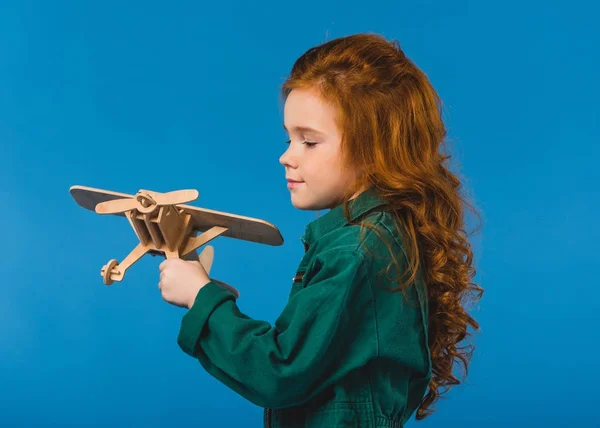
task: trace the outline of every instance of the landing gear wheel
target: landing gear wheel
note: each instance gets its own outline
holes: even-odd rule
[[[112,259],[103,267],[102,271],[103,281],[105,285],[110,285],[114,282],[110,277],[113,268],[117,266],[118,262],[116,259]]]

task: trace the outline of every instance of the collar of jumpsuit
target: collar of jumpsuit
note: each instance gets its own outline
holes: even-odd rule
[[[304,234],[301,238],[306,250],[322,236],[338,228],[343,227],[349,224],[344,215],[344,209],[342,203],[321,217],[307,225]],[[359,217],[371,210],[385,204],[385,200],[377,195],[373,187],[371,187],[360,194],[349,203],[350,217],[351,221],[355,220]]]

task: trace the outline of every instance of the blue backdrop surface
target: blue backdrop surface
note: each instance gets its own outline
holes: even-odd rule
[[[100,267],[111,258],[122,259],[137,241],[126,221],[83,210],[69,197],[69,186],[78,184],[133,193],[141,188],[162,191],[195,187],[201,194],[195,205],[264,219],[278,226],[286,240],[281,248],[227,239],[214,240],[216,255],[212,275],[239,288],[241,309],[248,315],[273,322],[285,304],[292,276],[303,252],[299,238],[316,213],[293,209],[278,158],[286,147],[278,90],[296,58],[309,48],[332,38],[359,32],[375,32],[400,41],[407,54],[428,74],[444,101],[453,152],[485,221],[482,233],[475,237],[477,280],[487,291],[475,314],[482,327],[468,380],[440,402],[432,418],[409,426],[483,427],[520,426],[533,427],[600,426],[596,405],[599,376],[596,370],[599,315],[598,265],[599,153],[598,6],[590,1],[498,2],[452,1],[394,2],[383,0],[366,8],[364,2],[174,2],[0,2],[0,181],[2,240],[0,319],[0,425],[10,427],[90,426],[261,427],[262,412],[206,374],[198,363],[180,351],[176,339],[183,310],[164,303],[157,289],[159,258],[145,257],[128,272],[125,281],[106,288],[99,277]]]

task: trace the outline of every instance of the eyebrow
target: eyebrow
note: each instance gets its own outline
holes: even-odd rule
[[[292,129],[297,131],[304,132],[310,132],[321,135],[325,135],[324,133],[313,128],[304,126],[295,126],[297,127],[292,127]],[[284,129],[289,132],[285,125],[284,123],[283,128]]]

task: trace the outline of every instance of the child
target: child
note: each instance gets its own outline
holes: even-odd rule
[[[463,208],[467,204],[459,193],[460,181],[446,167],[448,157],[438,152],[445,135],[437,95],[424,74],[405,57],[398,44],[370,33],[340,38],[311,49],[298,59],[283,87],[285,127],[290,136],[289,147],[279,161],[284,167],[293,206],[303,210],[331,210],[308,225],[302,240],[305,250],[292,285],[289,301],[274,325],[247,317],[237,307],[235,293],[210,280],[200,263],[173,259],[162,262],[159,287],[166,301],[190,309],[183,317],[178,342],[183,351],[196,358],[210,374],[253,403],[265,408],[265,427],[402,427],[415,411],[418,420],[427,416],[441,392],[460,382],[453,374],[455,359],[467,366],[471,355],[459,344],[467,337],[467,327],[479,328],[463,307],[462,299],[467,293],[482,291],[473,282],[472,252],[464,231]]]

